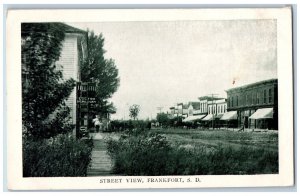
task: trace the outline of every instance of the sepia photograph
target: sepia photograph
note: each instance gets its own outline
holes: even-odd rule
[[[293,139],[293,110],[292,83],[291,44],[291,19],[289,7],[279,9],[262,9],[200,10],[153,10],[99,11],[101,20],[89,20],[97,11],[92,12],[83,20],[77,17],[57,19],[33,21],[31,16],[35,11],[13,12],[8,18],[19,14],[18,39],[17,45],[20,58],[15,67],[20,74],[18,115],[20,115],[18,130],[14,133],[18,138],[19,144],[13,148],[18,151],[18,170],[14,175],[28,183],[38,183],[37,179],[44,183],[53,178],[72,177],[80,177],[97,181],[99,186],[92,185],[95,189],[112,188],[143,187],[157,188],[160,183],[165,189],[173,186],[182,187],[219,187],[220,183],[213,184],[213,179],[232,177],[238,182],[238,177],[269,178],[285,178],[280,186],[292,185],[293,175],[293,168],[288,162],[293,162],[293,144],[289,139]],[[266,185],[279,185],[277,180],[267,180]],[[224,182],[224,187],[245,186],[238,184],[229,184]],[[281,32],[284,25],[290,28],[285,34]],[[207,177],[211,184],[200,185]],[[45,185],[35,189],[45,189],[54,187]],[[251,180],[242,182],[251,186]],[[284,156],[281,151],[289,151]],[[64,188],[72,188],[74,184]]]

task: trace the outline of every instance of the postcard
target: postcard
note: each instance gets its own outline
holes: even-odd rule
[[[294,156],[292,27],[291,7],[282,8],[178,9],[57,9],[8,10],[6,28],[7,128],[7,148],[8,190],[63,190],[118,189],[239,187],[267,187],[294,186]]]

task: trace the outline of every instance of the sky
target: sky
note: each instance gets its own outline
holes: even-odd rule
[[[117,113],[111,117],[114,119],[129,119],[129,106],[136,104],[140,105],[139,119],[154,118],[159,111],[157,107],[162,107],[162,111],[166,111],[177,103],[192,101],[197,101],[199,97],[213,93],[225,98],[227,89],[267,79],[277,78],[277,61],[276,20],[230,20],[228,21],[175,21],[141,22],[110,22],[88,23],[67,23],[73,26],[85,30],[92,30],[97,34],[102,33],[105,39],[104,48],[107,52],[104,57],[114,59],[119,72],[120,80],[120,87],[111,99],[117,109]]]

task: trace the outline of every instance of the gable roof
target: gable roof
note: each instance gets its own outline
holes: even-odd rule
[[[46,32],[50,30],[48,29],[58,29],[65,32],[66,33],[72,33],[83,34],[87,34],[87,31],[82,30],[71,26],[61,22],[48,22],[44,23],[23,23],[21,24],[22,26],[21,30],[22,36],[28,34],[28,30],[33,27],[34,27],[35,32]]]
[[[183,104],[182,108],[184,109],[188,109],[189,105],[190,104]]]
[[[189,102],[188,106],[189,105],[190,106],[191,104],[194,110],[199,110],[200,108],[200,102]]]

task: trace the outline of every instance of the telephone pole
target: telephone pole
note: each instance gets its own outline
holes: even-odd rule
[[[161,114],[161,110],[164,108],[161,106],[156,108],[160,111],[159,113]]]
[[[211,97],[212,105],[212,127],[214,131],[214,111],[216,111],[217,114],[217,108],[216,106],[216,110],[214,110],[214,98],[218,98],[217,97],[218,94],[215,94],[213,93],[209,95]]]

